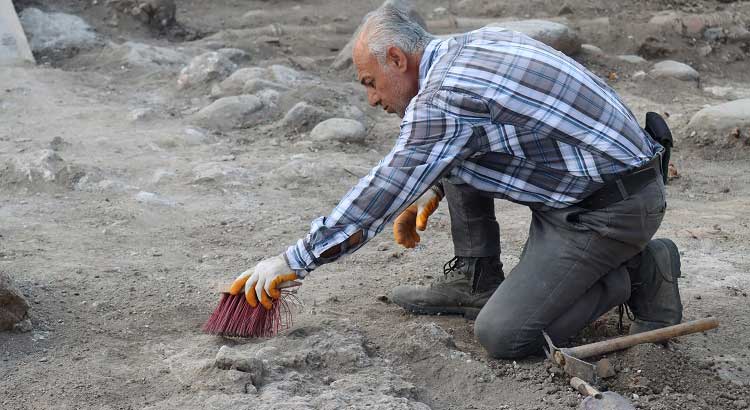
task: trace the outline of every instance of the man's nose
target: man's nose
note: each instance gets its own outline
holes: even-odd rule
[[[375,107],[380,104],[380,98],[376,92],[369,89],[368,94],[368,102],[371,106]]]

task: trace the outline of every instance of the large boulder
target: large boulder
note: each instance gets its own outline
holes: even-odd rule
[[[20,15],[20,21],[28,37],[32,51],[36,53],[70,53],[97,46],[100,42],[90,25],[78,16],[62,13],[52,12],[48,13],[35,8],[26,8]]]
[[[25,299],[20,291],[15,287],[11,278],[7,273],[0,272],[0,330],[7,330],[11,329],[18,323],[26,319],[29,307],[28,303]]]
[[[670,60],[665,60],[654,65],[649,74],[653,78],[673,78],[684,81],[698,81],[701,75],[693,68],[686,64]]]
[[[699,142],[709,144],[716,143],[720,145],[724,145],[731,144],[742,141],[746,144],[750,144],[750,98],[733,101],[705,108],[696,113],[691,119],[688,126],[691,135],[697,138]]]
[[[193,118],[195,124],[208,129],[223,131],[251,126],[263,120],[263,113],[264,103],[260,98],[254,95],[241,95],[221,98],[200,110]]]
[[[533,20],[508,21],[489,24],[489,26],[500,27],[525,34],[532,38],[548,45],[568,55],[576,54],[581,49],[581,41],[575,31],[566,25],[561,23],[551,21],[531,19]]]
[[[237,65],[233,62],[224,54],[217,52],[207,52],[192,59],[190,63],[181,70],[177,82],[178,88],[181,89],[204,86],[214,81],[220,81],[226,78],[237,69]]]

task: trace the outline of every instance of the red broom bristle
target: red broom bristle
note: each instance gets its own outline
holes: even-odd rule
[[[253,338],[275,336],[279,331],[289,328],[292,323],[292,314],[288,298],[294,304],[299,304],[299,301],[291,291],[282,290],[282,297],[273,301],[272,309],[268,310],[259,305],[255,309],[246,302],[244,294],[232,296],[228,293],[222,293],[219,304],[203,327],[204,332],[223,336]]]

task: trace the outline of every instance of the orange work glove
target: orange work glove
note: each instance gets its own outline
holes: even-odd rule
[[[236,295],[244,290],[246,300],[252,307],[256,307],[259,300],[264,309],[271,310],[273,303],[273,299],[278,299],[281,295],[281,291],[276,287],[283,282],[296,280],[299,277],[289,268],[283,255],[278,256],[260,261],[255,267],[244,272],[237,277],[230,287],[229,294]]]
[[[427,191],[415,202],[398,216],[394,222],[393,231],[396,242],[407,248],[414,248],[420,241],[420,237],[416,230],[425,231],[428,219],[434,212],[437,208],[442,198],[442,195],[437,188],[432,188]]]

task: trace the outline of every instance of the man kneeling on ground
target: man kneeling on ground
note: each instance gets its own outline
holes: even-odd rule
[[[232,288],[245,291],[249,303],[270,306],[271,297],[278,297],[276,286],[283,281],[300,278],[321,265],[356,251],[393,220],[396,241],[409,248],[416,245],[430,215],[445,196],[450,214],[455,257],[446,264],[443,276],[429,286],[397,286],[390,299],[410,312],[424,314],[451,313],[475,317],[475,335],[492,357],[518,358],[540,351],[543,329],[557,342],[564,341],[612,308],[625,303],[635,316],[629,332],[634,333],[679,323],[683,313],[676,279],[680,276],[679,254],[672,240],[651,240],[663,219],[666,206],[660,159],[663,148],[645,132],[614,90],[581,65],[557,51],[522,34],[491,26],[447,39],[436,39],[396,8],[384,6],[369,15],[358,34],[352,57],[360,80],[367,90],[369,103],[401,117],[400,134],[391,152],[341,200],[329,216],[313,220],[309,234],[280,255],[264,260],[238,277]],[[529,206],[532,216],[528,239],[519,261],[506,280],[500,260],[499,230],[494,211],[494,198],[501,198]]]

